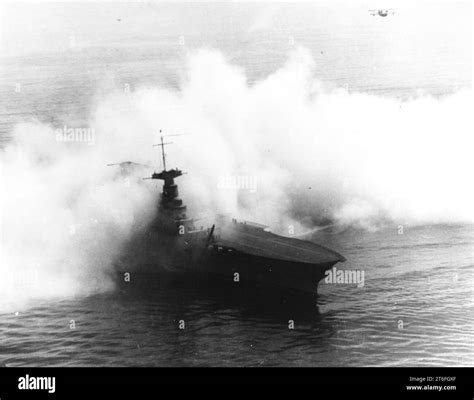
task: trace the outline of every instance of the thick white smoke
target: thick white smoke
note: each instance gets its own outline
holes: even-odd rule
[[[157,141],[159,128],[166,133],[184,133],[188,136],[170,138],[174,143],[167,150],[169,168],[178,166],[189,173],[179,180],[182,197],[194,213],[228,212],[285,230],[291,224],[313,225],[331,220],[337,224],[373,227],[390,221],[406,224],[473,222],[473,189],[469,179],[472,169],[472,90],[468,88],[442,98],[423,96],[405,101],[328,87],[320,83],[314,73],[317,69],[307,51],[300,49],[291,54],[286,65],[262,81],[249,85],[244,71],[228,62],[215,50],[203,50],[190,54],[187,73],[179,90],[142,88],[132,93],[116,92],[99,101],[90,125],[95,131],[94,143],[62,143],[52,127],[31,123],[16,126],[13,140],[0,156],[1,175],[2,247],[0,292],[4,301],[26,300],[39,297],[79,294],[110,288],[108,273],[127,239],[155,213],[156,187],[151,181],[140,181],[143,171],[127,180],[115,169],[104,167],[107,163],[129,160],[158,165],[158,149],[150,146]]]
[[[230,64],[217,51],[203,50],[192,54],[180,92],[161,90],[141,90],[131,96],[137,109],[134,115],[148,122],[154,132],[161,128],[170,133],[189,133],[168,149],[170,162],[181,166],[190,173],[183,181],[188,200],[199,199],[201,207],[232,211],[277,227],[293,219],[310,223],[332,220],[340,224],[373,227],[385,221],[408,224],[474,222],[473,189],[469,182],[472,166],[472,90],[467,88],[441,98],[421,95],[408,101],[362,93],[350,93],[345,89],[325,87],[314,74],[315,66],[309,53],[303,48],[291,54],[285,66],[262,81],[249,86],[244,70]],[[254,176],[257,182],[255,194],[243,185],[240,190],[218,190],[221,176]],[[131,116],[124,116],[122,123],[128,124]],[[108,107],[112,109],[117,106],[110,100]]]
[[[30,300],[43,297],[81,295],[111,288],[113,283],[110,277],[112,263],[120,252],[121,247],[134,231],[143,226],[146,220],[152,218],[155,208],[153,194],[133,176],[126,180],[114,168],[105,166],[116,155],[105,146],[90,146],[86,143],[66,143],[55,140],[57,133],[52,128],[30,123],[17,126],[13,140],[1,155],[1,193],[2,227],[0,270],[1,275],[0,288],[2,302],[0,310],[21,307]]]

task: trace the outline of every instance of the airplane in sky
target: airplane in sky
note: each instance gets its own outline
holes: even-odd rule
[[[376,16],[377,15],[383,17],[385,17],[389,15],[390,14],[395,14],[395,9],[371,9],[373,10],[369,10],[369,12],[372,16]]]

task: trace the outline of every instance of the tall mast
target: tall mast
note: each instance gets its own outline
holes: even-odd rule
[[[155,146],[161,146],[163,166],[163,171],[166,172],[166,156],[164,148],[165,145],[171,144],[174,142],[164,142],[164,137],[175,136],[181,136],[186,134],[172,134],[164,135],[163,136],[162,131],[161,129],[159,130],[160,136],[160,142],[162,143],[152,145]]]
[[[163,139],[163,135],[160,136],[160,139],[161,143],[153,145],[154,146],[161,146],[163,165],[163,171],[167,172],[166,171],[166,157],[165,153],[164,148],[165,145],[172,144],[172,142],[169,142],[165,143]],[[160,135],[162,132],[162,130],[160,128]]]
[[[160,136],[161,140],[162,155],[163,163],[163,168],[165,172],[166,170],[166,159],[165,155],[164,148],[163,136]],[[161,130],[160,131],[161,133]]]

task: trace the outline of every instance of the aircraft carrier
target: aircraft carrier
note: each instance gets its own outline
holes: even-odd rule
[[[335,263],[346,261],[344,257],[336,252],[325,247],[308,241],[278,235],[270,232],[265,226],[247,221],[241,221],[223,216],[217,217],[213,224],[207,227],[196,228],[194,220],[188,216],[186,206],[180,198],[175,180],[184,173],[178,169],[166,169],[163,138],[161,138],[163,161],[163,170],[158,173],[154,172],[150,178],[164,181],[163,190],[158,200],[156,217],[144,233],[135,237],[129,245],[125,256],[117,265],[117,269],[120,274],[129,273],[150,279],[155,275],[169,275],[189,280],[209,280],[220,282],[271,288],[299,294],[316,295],[318,283],[325,275],[325,271],[331,269]]]

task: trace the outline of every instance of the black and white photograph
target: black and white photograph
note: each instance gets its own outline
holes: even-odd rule
[[[242,1],[5,1],[0,4],[0,341],[0,375],[17,368],[32,368],[28,374],[15,374],[16,392],[60,393],[54,371],[76,367],[185,368],[236,367],[303,369],[378,367],[383,368],[469,368],[474,366],[474,232],[472,46],[473,5],[470,0]],[[426,373],[401,380],[404,391],[456,391],[456,373],[433,379]],[[45,375],[43,367],[56,368]]]

